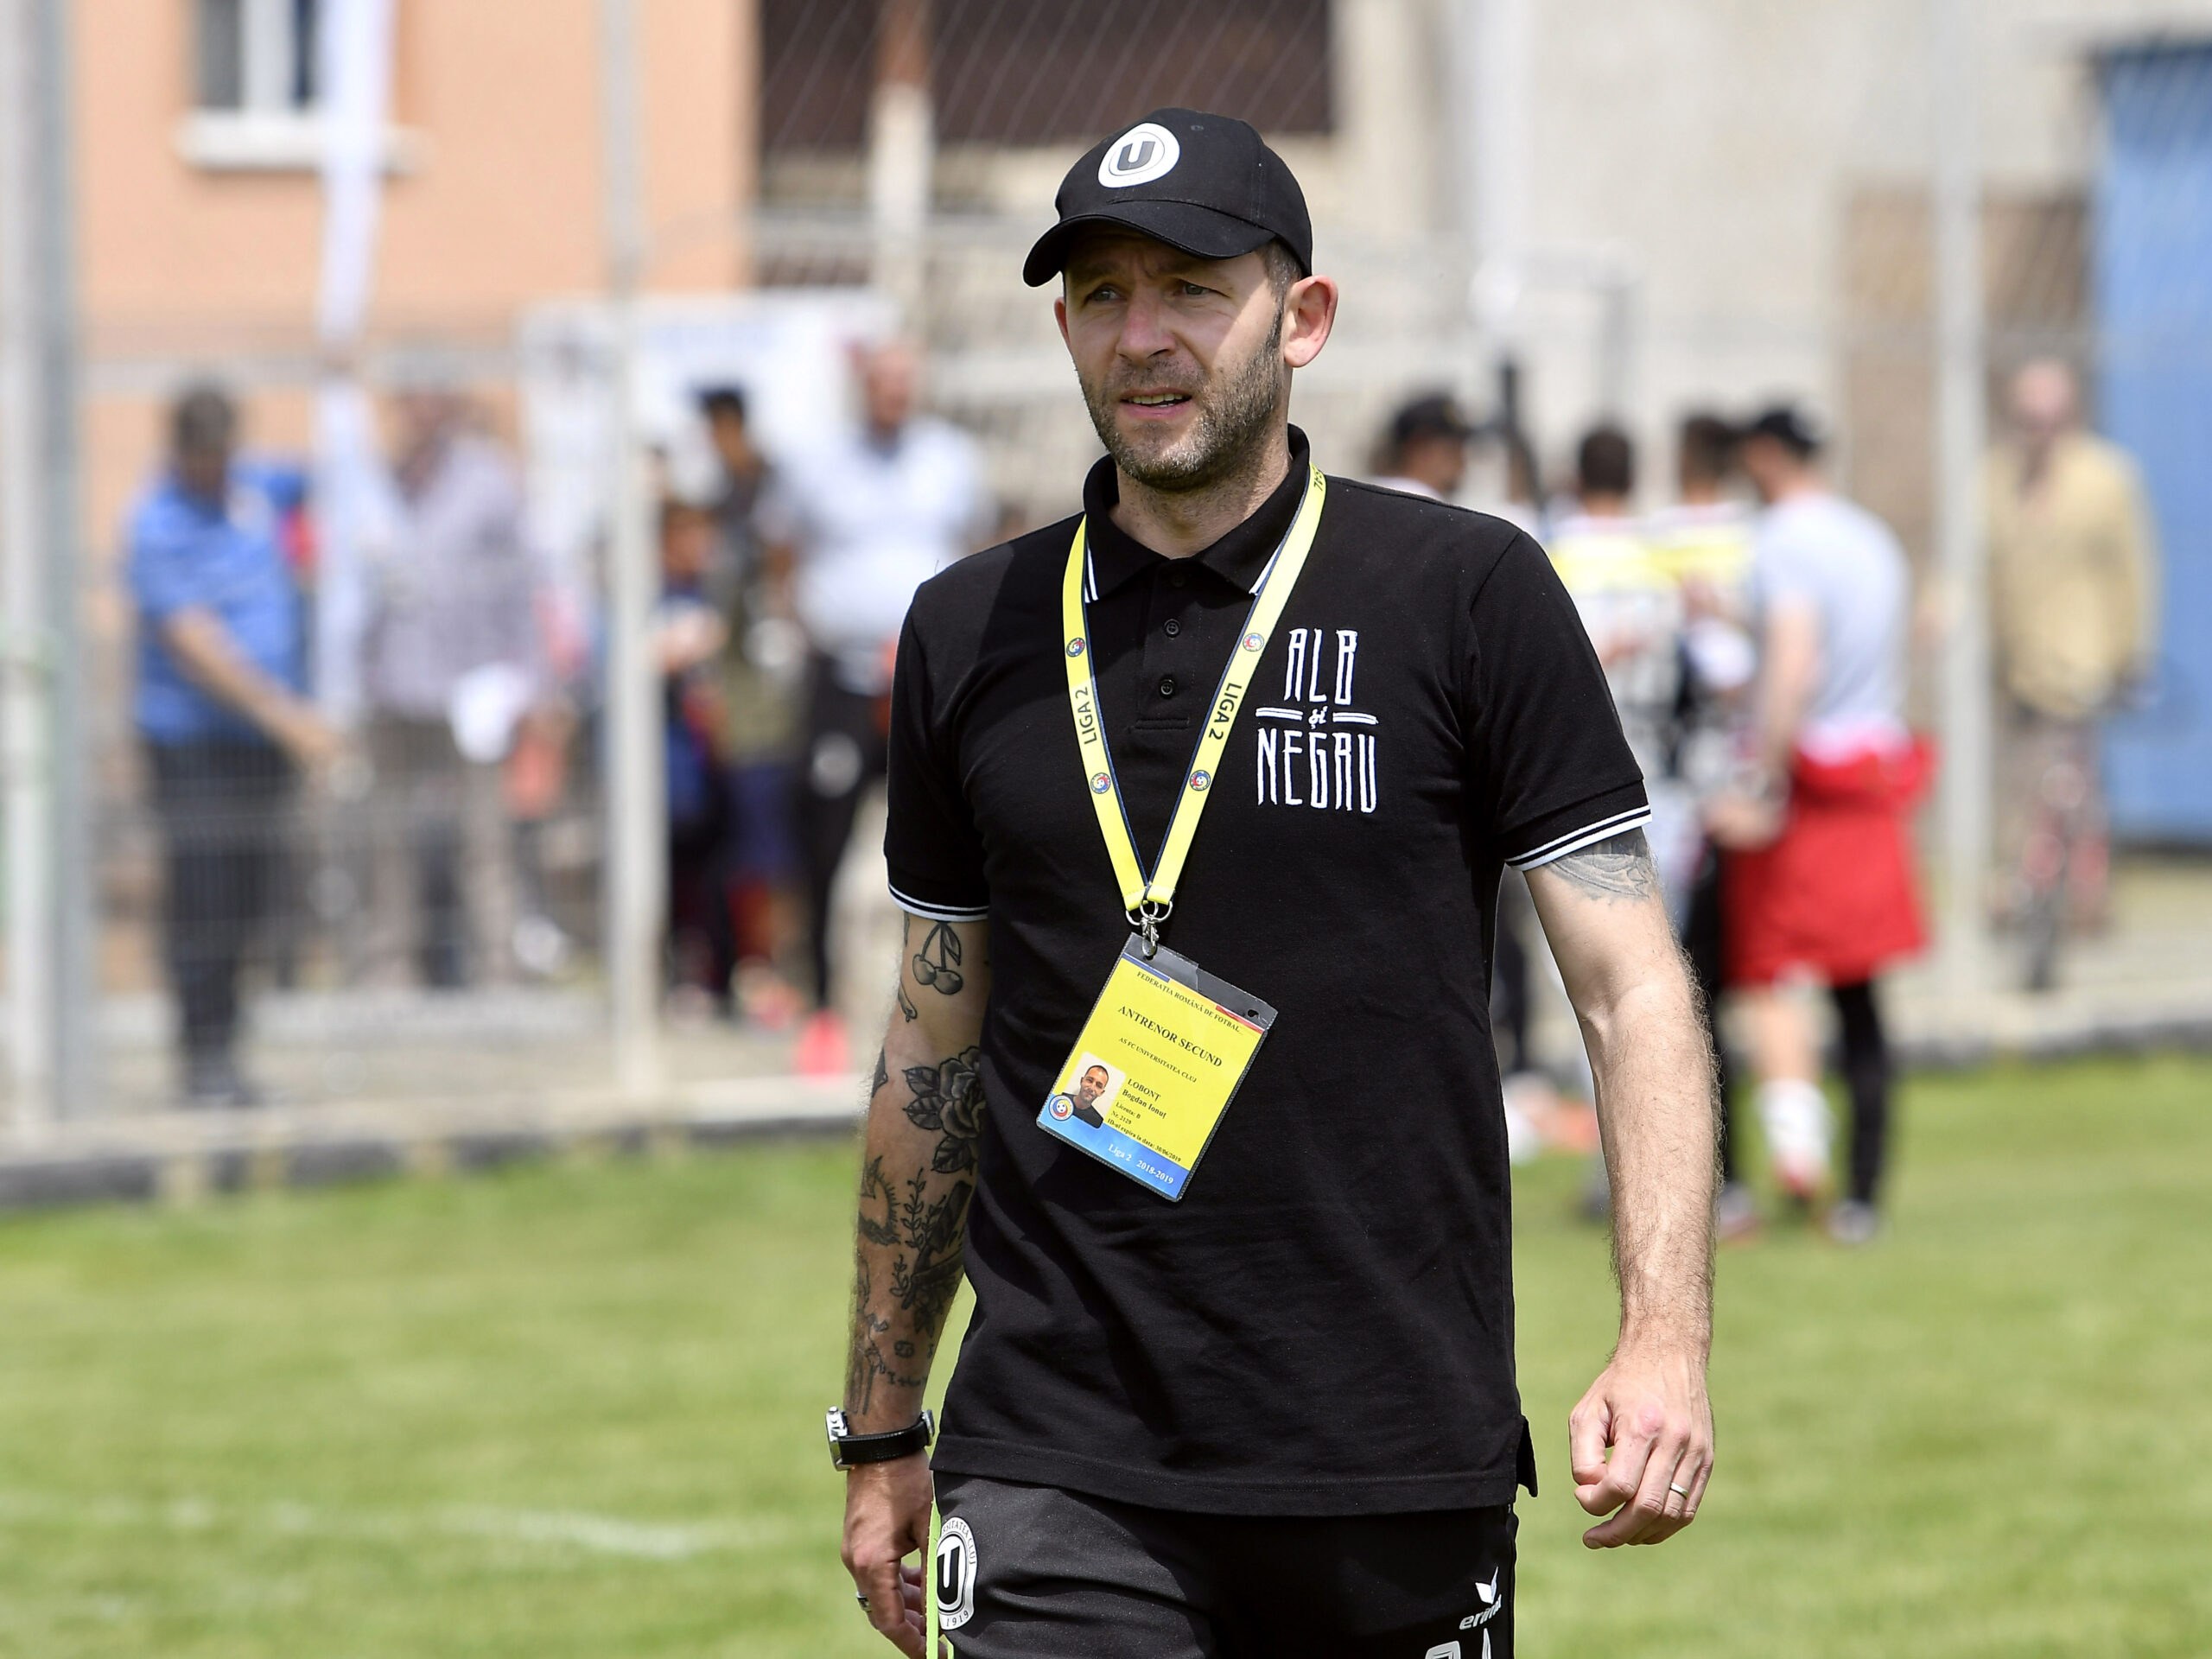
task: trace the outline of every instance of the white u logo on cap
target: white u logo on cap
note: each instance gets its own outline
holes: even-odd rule
[[[1135,126],[1109,144],[1099,167],[1097,177],[1102,187],[1125,188],[1154,181],[1172,170],[1179,159],[1179,143],[1173,133],[1157,124],[1147,123]]]

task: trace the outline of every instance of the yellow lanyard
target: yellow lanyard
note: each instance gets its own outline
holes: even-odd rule
[[[1233,649],[1194,752],[1156,865],[1147,879],[1136,850],[1100,718],[1084,606],[1087,520],[1079,522],[1068,556],[1063,586],[1065,654],[1070,700],[1088,785],[1130,923],[1144,934],[1147,957],[1156,944],[1159,925],[1171,914],[1176,886],[1245,691],[1312,549],[1326,488],[1321,472],[1309,466],[1309,479],[1297,517],[1260,579],[1241,637]]]

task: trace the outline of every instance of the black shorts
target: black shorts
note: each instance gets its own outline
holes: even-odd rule
[[[1510,1506],[1417,1514],[1317,1518],[1222,1516],[1152,1510],[1080,1494],[970,1476],[942,1475],[937,1487],[943,1523],[934,1567],[943,1630],[957,1659],[1510,1659],[1512,1649],[1516,1518]]]

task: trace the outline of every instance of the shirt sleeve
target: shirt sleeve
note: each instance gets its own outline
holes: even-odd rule
[[[1524,533],[1516,537],[1478,588],[1471,604],[1465,675],[1470,765],[1477,798],[1487,805],[1492,836],[1509,865],[1523,870],[1537,868],[1594,842],[1641,826],[1651,817],[1641,771],[1625,740],[1601,668],[1573,601],[1541,549]]]
[[[988,916],[990,903],[982,847],[961,784],[956,745],[931,686],[925,647],[911,611],[901,632],[894,671],[888,738],[887,817],[885,849],[892,897],[906,912],[938,920],[974,922]]]
[[[130,535],[130,581],[134,601],[146,623],[157,627],[178,612],[207,603],[207,596],[201,592],[197,571],[202,562],[194,556],[195,533],[156,512],[146,511],[133,524]]]
[[[753,530],[763,543],[794,547],[804,540],[804,528],[801,495],[802,462],[796,459],[772,468],[752,512]]]
[[[1822,592],[1815,565],[1793,529],[1785,527],[1770,531],[1760,538],[1754,554],[1753,579],[1756,608],[1762,613],[1784,608],[1819,610]]]

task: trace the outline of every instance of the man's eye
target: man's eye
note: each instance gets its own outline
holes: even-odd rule
[[[1211,291],[1202,285],[1186,281],[1180,284],[1182,293],[1185,297],[1198,297],[1205,296]]]

